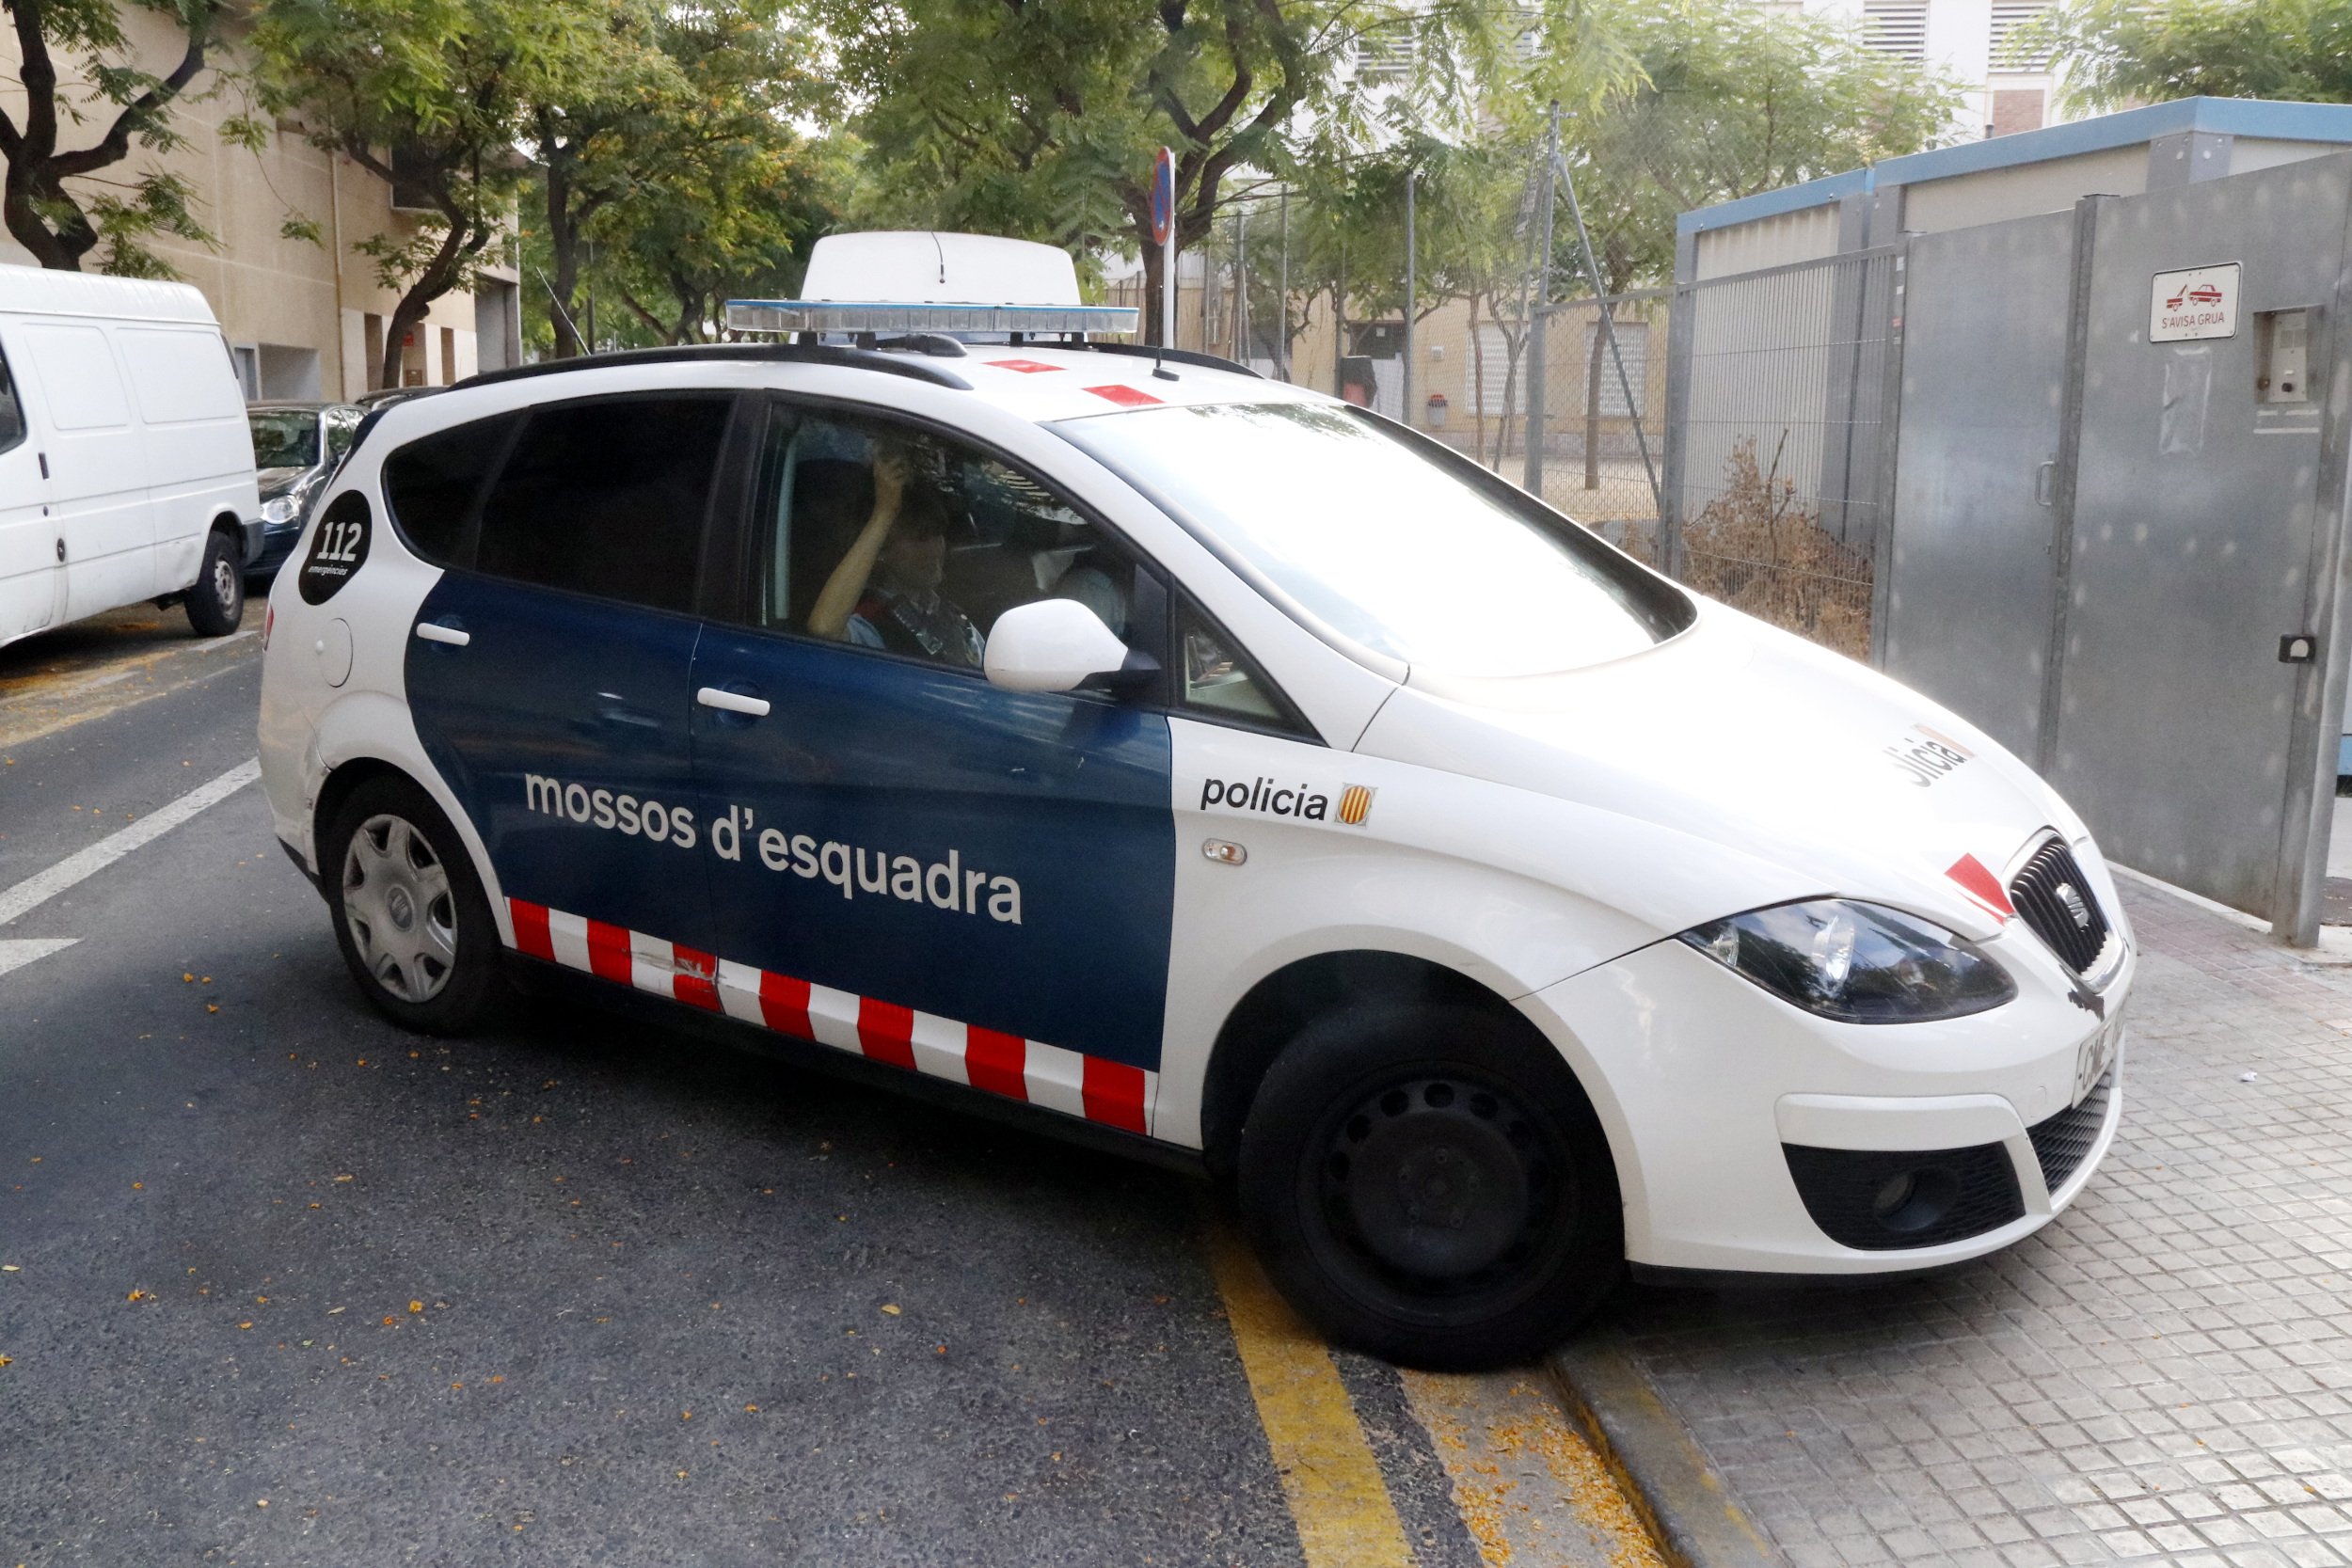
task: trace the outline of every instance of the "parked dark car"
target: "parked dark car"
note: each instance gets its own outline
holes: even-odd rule
[[[249,578],[270,578],[295,546],[308,500],[332,471],[350,444],[366,411],[351,404],[285,401],[249,404],[248,409],[264,527],[262,552],[247,568]]]

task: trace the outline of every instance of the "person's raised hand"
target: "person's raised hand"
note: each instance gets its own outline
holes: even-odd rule
[[[913,476],[912,465],[906,451],[900,447],[877,443],[873,459],[873,475],[877,512],[895,515]]]

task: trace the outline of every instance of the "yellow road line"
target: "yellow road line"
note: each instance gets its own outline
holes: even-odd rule
[[[1425,1427],[1451,1482],[1458,1513],[1491,1568],[1518,1563],[1601,1568],[1665,1568],[1664,1560],[1622,1489],[1541,1377],[1533,1373],[1471,1376],[1432,1374],[1406,1370],[1400,1372],[1411,1413]]]
[[[1375,1460],[1344,1386],[1323,1342],[1302,1324],[1275,1291],[1240,1239],[1222,1225],[1212,1225],[1209,1244],[1213,1269],[1226,1306],[1246,1374],[1295,1521],[1308,1568],[1412,1568],[1415,1560]]]

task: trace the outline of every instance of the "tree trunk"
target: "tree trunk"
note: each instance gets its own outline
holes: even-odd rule
[[[540,153],[545,164],[548,238],[554,271],[550,283],[553,346],[552,358],[564,359],[580,356],[584,351],[576,324],[580,264],[580,231],[571,211],[571,180],[565,153],[543,137]]]
[[[436,255],[400,298],[387,325],[379,384],[384,389],[400,387],[404,341],[409,331],[423,323],[433,302],[451,290],[463,259],[486,240],[486,230],[479,237],[471,235],[471,222],[454,214],[449,216],[451,227]]]

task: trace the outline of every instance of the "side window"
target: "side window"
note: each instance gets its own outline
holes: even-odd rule
[[[1129,553],[1044,483],[996,456],[925,431],[849,416],[776,408],[765,441],[755,514],[753,619],[763,626],[977,669],[989,631],[1007,609],[1046,598],[1070,598],[1085,604],[1122,639],[1144,634],[1135,627],[1136,568]]]
[[[26,421],[15,389],[4,352],[0,354],[0,452],[9,450],[24,441],[27,430]]]
[[[520,416],[509,414],[461,425],[414,440],[387,456],[383,466],[383,496],[396,526],[412,549],[427,560],[444,565],[457,560],[477,500]]]
[[[1300,727],[1286,705],[1278,700],[1271,685],[1231,642],[1229,639],[1188,605],[1177,612],[1178,648],[1181,667],[1178,698],[1184,706],[1283,728]]]
[[[612,398],[534,409],[483,505],[474,565],[479,571],[526,582],[676,611],[691,610],[703,531],[732,403],[725,395]]]

